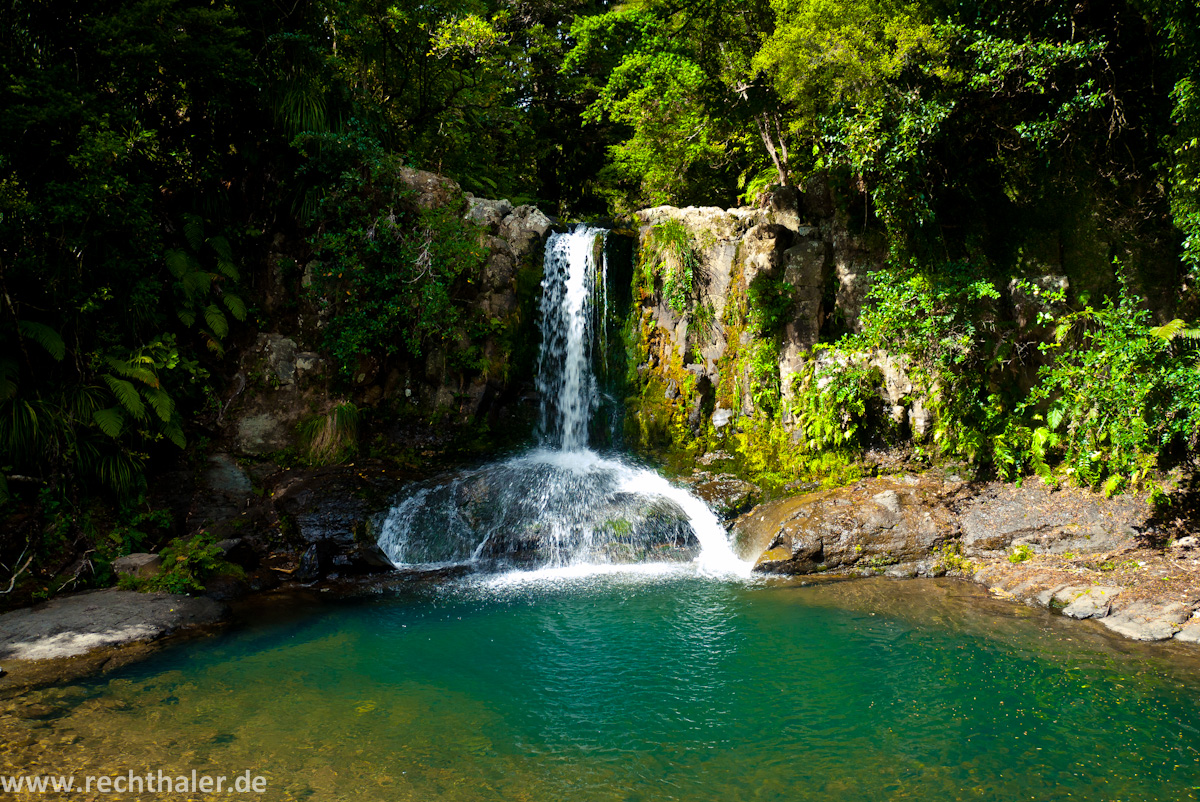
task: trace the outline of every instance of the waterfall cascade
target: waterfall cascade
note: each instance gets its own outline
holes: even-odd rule
[[[705,503],[652,471],[588,449],[588,425],[600,395],[592,364],[594,340],[606,336],[603,325],[593,325],[593,296],[599,288],[601,304],[607,301],[607,265],[602,255],[603,230],[580,225],[571,233],[551,235],[546,247],[541,313],[542,345],[536,383],[541,396],[540,445],[524,455],[413,485],[383,519],[379,545],[396,566],[433,566],[473,562],[522,567],[554,568],[693,560],[703,573],[748,574],[749,565],[734,555],[723,527]]]

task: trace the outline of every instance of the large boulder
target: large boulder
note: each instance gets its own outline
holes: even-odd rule
[[[739,519],[734,528],[736,548],[743,559],[754,559],[756,572],[802,574],[852,567],[878,569],[891,564],[921,560],[956,534],[954,519],[943,500],[950,487],[935,479],[867,480],[845,489],[818,491],[761,505]]]

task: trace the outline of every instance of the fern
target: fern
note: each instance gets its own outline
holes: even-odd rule
[[[159,388],[152,387],[142,391],[147,400],[161,421],[165,423],[169,422],[174,412],[174,402],[166,392]]]
[[[228,264],[232,268],[233,257],[231,248],[227,239],[221,236],[214,236],[208,240],[208,244],[213,248],[222,263]]]
[[[193,271],[193,261],[190,255],[182,250],[173,249],[167,251],[165,255],[165,262],[169,271],[177,280],[181,280],[184,276]]]
[[[125,418],[119,407],[113,407],[106,409],[98,410],[93,413],[93,418],[95,422],[104,434],[114,439],[120,437],[124,428]]]
[[[244,301],[238,296],[227,292],[222,295],[222,300],[226,307],[237,321],[244,321],[247,316],[247,311]]]
[[[186,439],[176,415],[163,429],[163,433],[166,438],[175,445],[182,449],[186,447]]]
[[[204,309],[204,315],[206,323],[218,339],[223,339],[228,333],[228,323],[226,318],[217,305],[213,304],[208,306]]]
[[[1153,336],[1166,341],[1171,342],[1177,338],[1184,338],[1194,340],[1200,340],[1200,329],[1189,329],[1183,320],[1176,318],[1161,326],[1150,328],[1149,333]]]
[[[62,361],[65,356],[66,350],[65,343],[59,333],[49,326],[33,321],[22,320],[18,322],[18,330],[24,336],[35,341],[47,351],[55,361]]]
[[[146,412],[144,403],[136,388],[132,383],[106,373],[103,378],[123,408],[134,418],[140,421],[145,419]]]
[[[183,228],[186,240],[193,251],[200,251],[204,244],[203,225],[203,221],[197,215],[185,215]]]

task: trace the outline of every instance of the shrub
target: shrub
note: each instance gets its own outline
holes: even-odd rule
[[[1050,452],[1061,451],[1063,472],[1075,484],[1104,488],[1109,495],[1129,485],[1138,485],[1166,454],[1174,449],[1195,451],[1200,437],[1200,369],[1194,341],[1179,320],[1162,327],[1150,327],[1150,315],[1122,281],[1116,300],[1108,299],[1098,308],[1088,307],[1061,317],[1057,322],[1054,341],[1041,347],[1053,355],[1053,361],[1041,370],[1038,384],[1030,393],[1028,405],[1045,407],[1044,424],[1032,431],[1032,459],[1041,461]]]

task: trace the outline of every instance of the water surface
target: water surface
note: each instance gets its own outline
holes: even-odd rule
[[[523,574],[471,579],[365,601],[312,604],[203,641],[187,643],[89,684],[45,690],[21,703],[55,707],[60,717],[42,721],[5,716],[0,771],[146,771],[239,773],[248,767],[270,778],[267,798],[337,800],[960,800],[1195,800],[1200,782],[1200,688],[1191,651],[1115,641],[1096,627],[981,596],[973,587],[956,582],[867,580],[805,587],[793,581],[735,582],[704,579],[679,566],[597,576]]]

